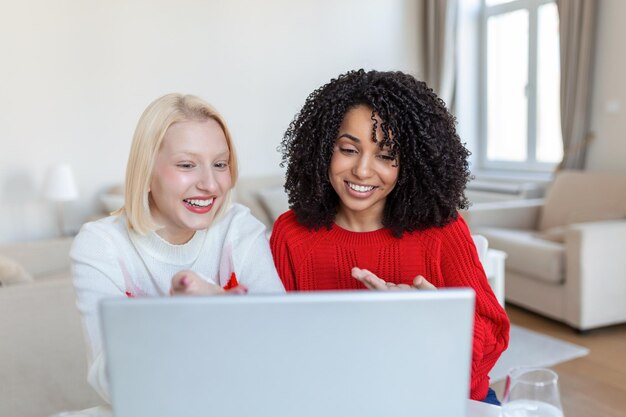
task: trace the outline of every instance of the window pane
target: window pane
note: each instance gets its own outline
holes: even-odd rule
[[[502,4],[509,3],[516,0],[485,0],[486,7],[487,6],[492,6]]]
[[[487,159],[491,161],[525,161],[527,157],[527,98],[526,91],[528,80],[528,10],[519,10],[513,12],[489,17],[487,25]]]
[[[559,23],[557,7],[554,2],[540,7],[538,11],[538,41],[537,96],[537,136],[536,159],[541,162],[560,162],[563,153],[560,117],[560,100],[559,96],[560,88],[559,35]]]

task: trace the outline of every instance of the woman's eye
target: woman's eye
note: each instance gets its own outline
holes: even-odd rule
[[[222,170],[228,168],[229,165],[228,162],[224,161],[222,161],[214,164],[214,167]]]
[[[342,153],[347,154],[355,154],[358,152],[354,149],[350,148],[339,148]]]
[[[185,169],[190,169],[194,167],[194,164],[193,164],[189,162],[185,162],[183,163],[179,163],[178,162],[177,167]]]
[[[395,161],[395,157],[393,157],[389,155],[382,154],[377,156],[379,157],[379,158],[385,161]]]

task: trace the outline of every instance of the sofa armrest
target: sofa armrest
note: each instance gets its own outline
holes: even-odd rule
[[[471,230],[481,227],[496,227],[531,230],[536,229],[538,222],[540,213],[544,203],[544,199],[525,199],[521,200],[513,200],[500,202],[478,203],[474,205],[468,210],[461,212],[461,214],[468,224]]]
[[[567,270],[566,281],[567,300],[566,315],[571,324],[582,330],[626,321],[626,304],[623,300],[626,296],[626,234],[626,220],[572,224],[565,230],[566,266]]]

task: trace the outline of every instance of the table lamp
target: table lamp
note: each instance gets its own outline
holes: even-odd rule
[[[73,173],[71,167],[66,164],[60,164],[51,167],[48,172],[46,179],[44,190],[44,194],[46,199],[56,204],[57,220],[59,229],[61,236],[65,235],[64,216],[63,203],[75,200],[79,197]]]

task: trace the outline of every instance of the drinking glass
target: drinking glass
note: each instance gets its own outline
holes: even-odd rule
[[[563,414],[558,385],[558,375],[550,369],[533,367],[512,368],[507,375],[502,403],[502,415],[505,417],[563,417]]]

